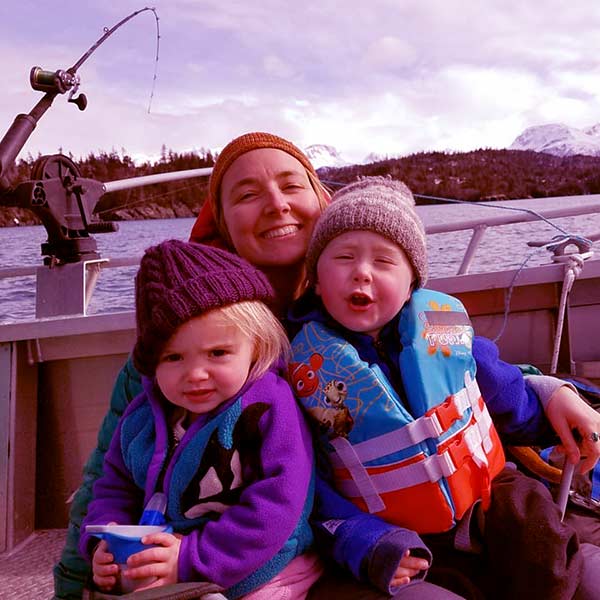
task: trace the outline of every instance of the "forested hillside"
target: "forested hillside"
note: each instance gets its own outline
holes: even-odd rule
[[[157,218],[186,217],[195,216],[204,199],[207,181],[206,177],[179,181],[153,185],[110,193],[102,197],[96,207],[96,213],[104,220],[119,220]],[[214,159],[210,151],[179,153],[163,148],[160,160],[155,163],[136,164],[124,150],[119,154],[115,151],[110,153],[90,154],[85,158],[77,160],[69,156],[77,165],[82,177],[92,178],[102,182],[113,181],[159,173],[192,169],[213,166]],[[36,216],[28,210],[0,207],[0,225],[32,224],[38,222]],[[35,160],[31,159],[19,161],[11,174],[11,181],[15,184],[28,179]]]
[[[403,180],[415,194],[474,201],[493,198],[502,199],[512,199],[600,193],[600,158],[586,156],[558,157],[538,152],[509,150],[479,150],[465,153],[452,153],[432,152],[415,154],[399,159],[391,159],[371,164],[332,169],[322,169],[321,178],[335,182],[348,182],[360,175],[389,175],[393,178]]]
[[[530,151],[498,150],[486,149],[463,153],[424,152],[397,159],[390,159],[366,165],[320,169],[319,174],[333,189],[360,176],[371,175],[386,175],[405,181],[415,194],[439,198],[452,198],[473,201],[495,199],[508,199],[600,193],[600,158],[585,156],[559,157]],[[107,194],[98,204],[97,211],[104,220],[113,220],[194,216],[204,201],[207,179],[190,179]],[[125,151],[90,155],[77,162],[82,175],[105,182],[162,172],[212,166],[214,158],[209,151],[192,152],[180,154],[163,148],[161,159],[153,164],[136,165]],[[0,225],[35,222],[35,217],[28,210],[0,208]],[[12,174],[14,183],[27,179],[34,160],[21,160]]]

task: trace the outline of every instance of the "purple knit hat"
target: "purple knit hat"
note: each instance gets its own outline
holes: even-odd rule
[[[169,240],[147,249],[141,261],[135,282],[136,302],[137,339],[133,354],[134,366],[144,375],[153,376],[163,347],[178,327],[190,319],[212,309],[247,300],[272,301],[274,292],[264,274],[239,256],[217,248],[195,243],[178,240]]]

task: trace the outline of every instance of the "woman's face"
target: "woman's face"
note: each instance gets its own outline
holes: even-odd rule
[[[270,267],[292,265],[303,262],[314,225],[321,211],[317,195],[313,189],[305,169],[300,162],[285,152],[277,149],[266,148],[249,151],[235,160],[223,176],[220,195],[224,221],[235,249],[239,255],[258,267]]]

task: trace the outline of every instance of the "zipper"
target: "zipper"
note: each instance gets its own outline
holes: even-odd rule
[[[167,452],[162,464],[161,470],[157,479],[156,487],[155,491],[160,491],[165,492],[164,487],[164,479],[167,469],[174,454],[180,442],[180,440],[177,436],[173,429],[169,428],[169,436],[168,447]]]

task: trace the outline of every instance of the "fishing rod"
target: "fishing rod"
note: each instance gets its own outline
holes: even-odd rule
[[[130,14],[110,28],[104,28],[104,33],[70,68],[51,71],[36,66],[30,70],[30,84],[34,90],[44,92],[43,96],[28,114],[19,114],[0,142],[0,204],[30,209],[39,217],[48,234],[48,241],[42,244],[42,253],[45,265],[50,266],[76,262],[89,258],[99,258],[96,242],[90,234],[115,231],[119,228],[115,223],[101,221],[93,212],[98,201],[107,190],[104,184],[98,181],[81,177],[77,165],[69,158],[60,154],[39,157],[32,168],[31,179],[14,186],[10,182],[8,172],[39,121],[58,95],[69,93],[67,102],[75,104],[82,112],[87,106],[87,96],[82,93],[78,93],[81,81],[77,71],[106,39],[138,14],[151,10],[156,21],[157,39],[154,77],[148,112],[152,101],[156,79],[160,36],[158,16],[154,8],[145,7]]]

